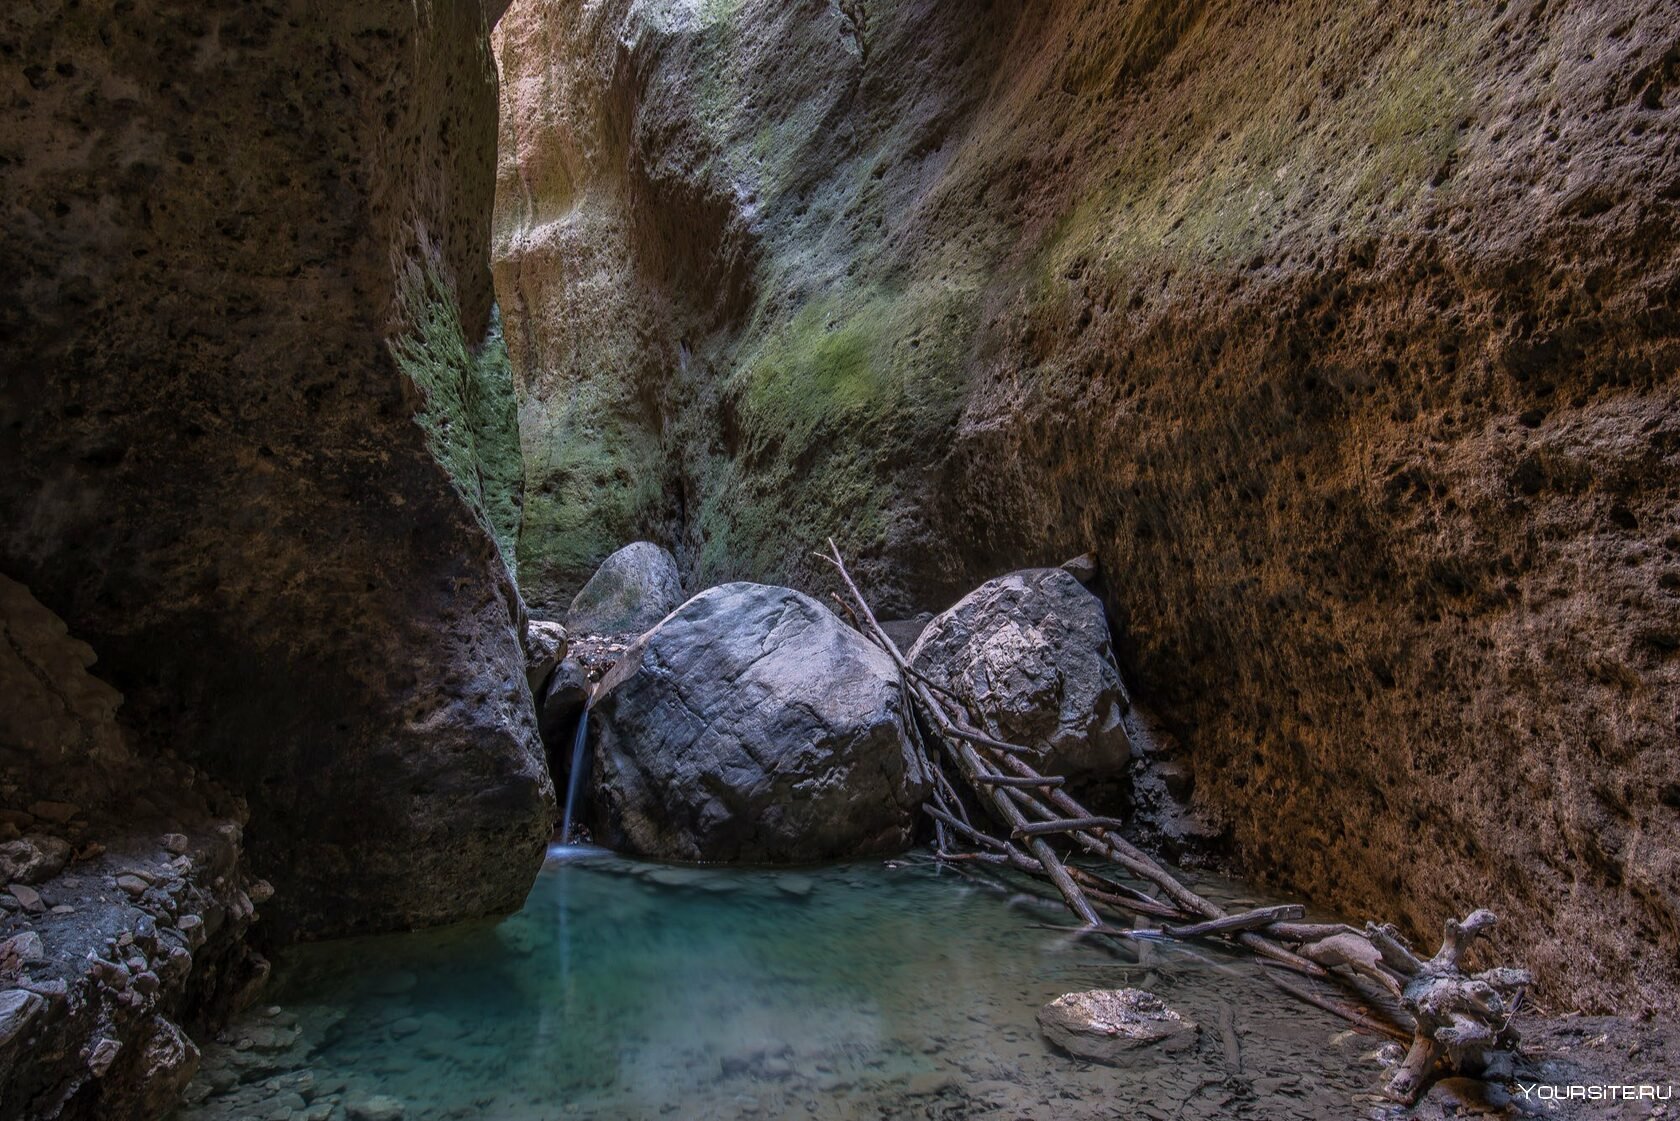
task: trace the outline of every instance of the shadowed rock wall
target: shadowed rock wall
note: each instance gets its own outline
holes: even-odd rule
[[[674,545],[694,587],[732,578],[819,583],[809,549],[834,533],[885,612],[942,607],[986,575],[1095,549],[1126,670],[1186,746],[1200,807],[1222,820],[1247,867],[1359,916],[1395,916],[1430,945],[1444,916],[1484,903],[1504,915],[1498,950],[1537,967],[1553,1007],[1661,1007],[1680,983],[1680,292],[1680,17],[1672,3],[1337,4],[987,3],[719,0],[559,7],[518,0],[498,29],[505,95],[495,263],[522,400],[529,513],[519,549],[534,601],[563,599],[613,545],[645,535]],[[563,531],[592,509],[605,512],[587,549]]]
[[[311,934],[405,926],[518,906],[540,861],[553,809],[516,637],[522,608],[490,530],[510,536],[517,503],[505,485],[512,398],[493,384],[492,295],[486,261],[494,160],[496,89],[485,14],[476,0],[245,3],[106,2],[11,4],[1,15],[0,238],[0,569],[20,580],[99,652],[101,672],[128,698],[121,712],[139,751],[169,747],[248,800],[247,861],[279,889],[270,911],[281,926]]]

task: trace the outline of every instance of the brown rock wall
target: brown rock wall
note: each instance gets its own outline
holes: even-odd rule
[[[250,801],[249,861],[279,889],[273,912],[280,925],[313,934],[430,922],[519,905],[539,861],[553,808],[515,633],[523,608],[481,518],[461,497],[415,414],[437,419],[438,393],[399,372],[388,342],[439,323],[462,354],[483,338],[493,299],[486,262],[494,160],[495,81],[484,14],[476,1],[267,4],[106,3],[9,5],[1,16],[0,232],[6,248],[0,299],[0,568],[20,579],[100,652],[101,669],[128,699],[121,712],[139,749],[176,750]]]
[[[837,535],[882,611],[940,609],[986,576],[1095,549],[1127,674],[1185,747],[1199,808],[1227,823],[1233,852],[1253,871],[1359,915],[1398,915],[1426,942],[1444,916],[1484,903],[1504,915],[1499,951],[1537,966],[1552,1006],[1660,1007],[1680,984],[1680,749],[1680,491],[1680,11],[1672,4],[1232,4],[606,4],[562,11],[518,0],[501,28],[505,118],[497,266],[524,381],[527,486],[555,497],[557,525],[615,479],[645,487],[608,524],[671,543],[695,586],[733,577],[818,584],[810,546]],[[573,591],[589,558],[559,557],[527,522],[537,598]],[[621,425],[593,425],[588,463],[548,461],[590,407]]]

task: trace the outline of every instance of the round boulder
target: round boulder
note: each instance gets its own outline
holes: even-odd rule
[[[985,583],[928,624],[908,656],[914,667],[938,684],[975,699],[992,733],[1027,746],[1047,746],[1051,753],[1041,769],[1064,773],[1118,773],[1127,768],[1132,750],[1122,721],[1129,704],[1112,652],[1110,635],[1100,602],[1065,568],[1019,571]]]
[[[571,632],[586,634],[623,634],[638,633],[657,623],[682,602],[681,584],[675,560],[667,550],[648,542],[637,542],[620,549],[606,559],[571,603],[565,624]]]
[[[896,851],[908,845],[931,777],[923,773],[905,736],[903,702],[895,667],[887,656],[811,597],[786,588],[734,582],[698,594],[633,645],[600,685],[591,715],[597,785],[596,836],[610,847],[642,855],[681,860],[793,863]]]

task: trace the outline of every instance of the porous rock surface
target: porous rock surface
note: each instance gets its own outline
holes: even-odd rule
[[[564,661],[569,647],[569,637],[564,626],[555,621],[531,619],[525,625],[524,639],[526,679],[533,698],[540,699],[554,670]]]
[[[605,634],[636,634],[658,622],[683,601],[680,578],[674,557],[667,550],[650,542],[635,542],[611,553],[574,598],[567,613],[567,626],[580,633]]]
[[[991,732],[1008,741],[1048,750],[1040,769],[1053,774],[1114,773],[1127,769],[1132,749],[1123,721],[1130,704],[1116,666],[1102,606],[1066,569],[1023,570],[987,582],[929,623],[907,656],[912,665],[936,684],[971,699]]]
[[[943,608],[987,574],[1094,550],[1126,677],[1181,739],[1199,806],[1228,827],[1232,851],[1255,870],[1357,916],[1392,917],[1424,942],[1446,915],[1484,904],[1502,915],[1499,956],[1533,965],[1555,1007],[1662,1009],[1680,988],[1680,855],[1661,839],[1680,829],[1680,490],[1680,19],[1671,3],[1189,3],[1059,0],[1039,4],[519,3],[497,28],[505,79],[495,267],[524,396],[527,483],[537,515],[520,543],[535,585],[574,588],[604,549],[569,552],[564,529],[599,507],[603,535],[669,539],[696,585],[737,577],[812,585],[826,577],[808,553],[834,534],[883,616]]]
[[[314,934],[398,927],[517,907],[540,862],[553,811],[518,639],[523,610],[497,546],[517,505],[505,472],[514,448],[511,388],[495,346],[487,249],[494,163],[496,84],[486,12],[477,0],[261,5],[41,1],[0,9],[0,99],[8,122],[0,141],[0,371],[0,564],[99,651],[101,674],[128,698],[120,713],[137,752],[174,750],[249,801],[248,861],[279,890],[269,919],[282,929]]]
[[[896,669],[889,658],[817,601],[791,589],[736,582],[713,588],[694,597],[633,645],[602,680],[590,715],[596,790],[596,837],[617,850],[670,859],[760,862],[804,862],[898,851],[909,844],[929,782],[906,739],[902,694]]]
[[[246,946],[246,933],[273,889],[250,873],[241,856],[245,806],[196,769],[171,756],[153,757],[131,750],[115,718],[123,698],[88,670],[94,654],[23,587],[0,575],[0,838],[0,983],[0,1121],[40,1117],[118,1121],[155,1117],[168,1108],[196,1068],[199,1051],[189,1036],[242,1004],[267,973],[267,963]]]

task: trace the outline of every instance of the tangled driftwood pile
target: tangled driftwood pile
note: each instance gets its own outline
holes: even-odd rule
[[[1372,1031],[1410,1042],[1407,1056],[1386,1087],[1391,1098],[1411,1104],[1442,1068],[1484,1075],[1508,1072],[1518,1040],[1510,1021],[1530,976],[1520,969],[1496,968],[1475,974],[1464,973],[1461,961],[1471,942],[1496,922],[1493,913],[1479,909],[1462,921],[1448,920],[1440,952],[1425,961],[1413,953],[1393,926],[1306,923],[1302,907],[1278,905],[1231,915],[1187,886],[1119,834],[1120,821],[1091,813],[1066,791],[1064,776],[1040,774],[1028,760],[1043,756],[1039,749],[998,739],[981,729],[984,719],[966,698],[935,684],[911,666],[874,616],[831,539],[825,559],[838,571],[850,599],[840,601],[862,630],[894,658],[913,719],[910,734],[922,764],[934,778],[932,802],[923,808],[934,821],[937,856],[941,861],[994,863],[1049,881],[1080,922],[1077,933],[1110,938],[1228,939],[1283,970],[1341,984],[1370,1007],[1368,1012],[1275,976],[1285,991]],[[1057,840],[1156,889],[1154,894],[1071,861],[1056,850]],[[1106,923],[1098,910],[1163,919],[1154,929],[1130,929]],[[971,807],[992,818],[977,821]]]

